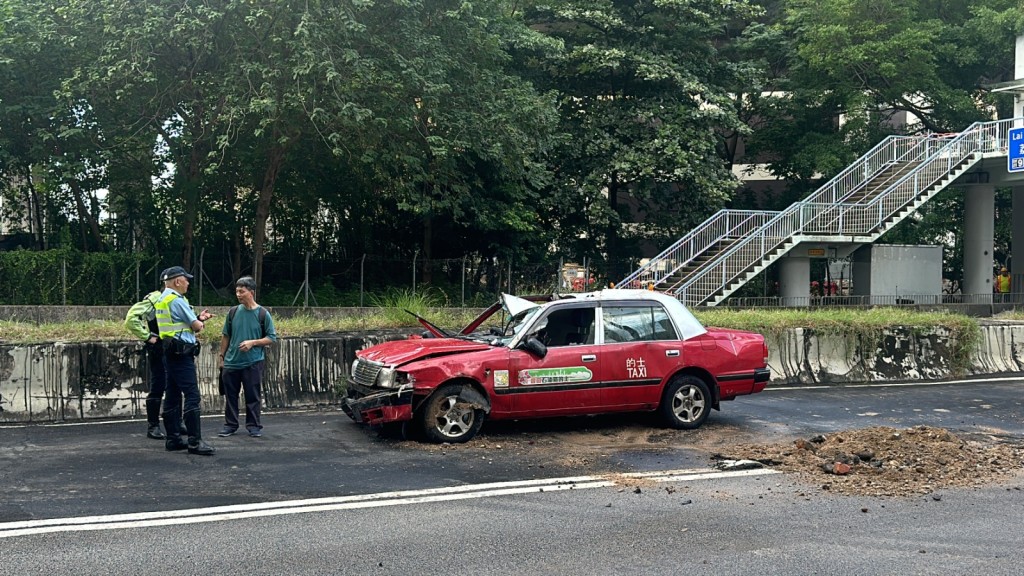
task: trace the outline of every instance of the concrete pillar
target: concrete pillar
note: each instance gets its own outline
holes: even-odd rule
[[[1019,80],[1024,79],[1024,33],[1016,38],[1015,51],[1015,72],[1014,79]],[[1017,90],[1014,95],[1014,118],[1024,117],[1024,94]]]
[[[979,303],[990,303],[992,299],[994,270],[993,248],[995,187],[991,184],[980,184],[967,187],[965,197],[964,247],[963,256],[964,279],[961,293],[972,296]]]
[[[783,306],[806,306],[810,304],[810,258],[804,257],[784,257],[779,260],[779,288]]]
[[[1012,208],[1010,254],[1008,268],[1011,275],[1011,293],[1015,295],[1014,301],[1018,302],[1022,301],[1021,294],[1024,294],[1024,186],[1017,186],[1012,189]],[[1019,252],[1020,257],[1013,257]]]

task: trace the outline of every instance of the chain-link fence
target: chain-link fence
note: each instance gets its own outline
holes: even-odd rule
[[[601,270],[592,268],[589,258],[577,263],[557,256],[543,262],[526,263],[467,255],[460,258],[426,259],[417,254],[406,258],[385,258],[369,255],[346,259],[327,259],[310,253],[298,258],[269,255],[264,259],[259,302],[274,306],[372,306],[383,296],[395,291],[421,295],[439,306],[476,307],[492,303],[501,292],[522,294],[591,289],[608,283]],[[0,305],[123,305],[137,301],[143,294],[159,287],[159,274],[165,268],[180,264],[179,258],[162,255],[103,253],[84,253],[71,250],[34,251],[18,250],[0,252]],[[235,303],[233,283],[236,279],[230,258],[200,248],[189,271],[194,277],[187,296],[194,305],[223,305]],[[240,266],[240,275],[255,274],[252,265]]]
[[[460,258],[428,259],[415,255],[405,258],[384,258],[368,255],[345,259],[321,258],[312,253],[296,258],[269,255],[263,262],[264,271],[258,301],[269,306],[335,307],[377,306],[395,292],[417,296],[439,307],[481,307],[494,302],[500,293],[526,294],[596,290],[618,280],[607,276],[602,266],[592,266],[590,260],[574,261],[556,256],[542,262],[526,263],[467,255]],[[0,251],[0,305],[125,305],[137,301],[147,292],[160,287],[159,274],[165,268],[181,264],[177,258],[158,255],[111,253],[86,253],[65,249],[46,251]],[[781,297],[776,282],[769,282],[767,273],[762,281],[755,279],[722,303],[721,307],[811,307],[904,306],[970,304],[1024,304],[1023,294],[854,295],[849,281],[833,292],[816,291],[812,284],[808,297]],[[189,271],[195,276],[188,293],[189,300],[198,307],[235,304],[233,283],[236,279],[230,259],[201,249]],[[240,275],[255,274],[251,265],[241,267]]]

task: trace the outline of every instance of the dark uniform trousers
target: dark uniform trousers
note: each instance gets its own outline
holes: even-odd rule
[[[191,354],[184,355],[165,350],[165,359],[167,370],[167,388],[163,406],[163,419],[169,442],[180,438],[182,431],[182,416],[188,432],[190,444],[194,444],[200,439],[200,395],[194,358]]]

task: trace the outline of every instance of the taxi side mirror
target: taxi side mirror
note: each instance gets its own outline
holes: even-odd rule
[[[547,348],[538,338],[530,336],[520,344],[520,348],[539,358],[545,357],[547,352]]]

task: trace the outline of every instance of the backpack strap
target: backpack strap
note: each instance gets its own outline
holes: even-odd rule
[[[267,335],[266,321],[267,313],[266,309],[264,307],[260,306],[258,313],[258,318],[260,323],[261,331],[261,338],[265,338]]]
[[[258,312],[258,317],[261,329],[261,338],[265,338],[267,335],[266,319],[267,315],[266,309],[262,306],[260,306]],[[232,323],[234,315],[241,306],[242,305],[236,305],[230,309],[227,315],[226,322],[228,329],[228,336],[230,337],[232,330]]]
[[[226,323],[228,330],[228,337],[230,338],[231,334],[233,330],[232,324],[234,316],[240,306],[241,305],[236,305],[230,309],[227,315],[226,319]]]

